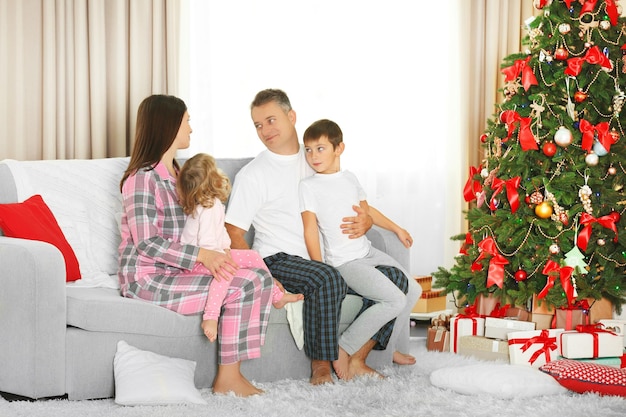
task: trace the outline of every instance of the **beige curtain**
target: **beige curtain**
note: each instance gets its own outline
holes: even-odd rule
[[[177,94],[179,27],[179,1],[173,0],[0,0],[0,84],[3,97],[0,106],[0,159],[7,158],[22,160],[45,159],[94,158],[130,155],[137,106],[144,97],[153,93]]]
[[[524,27],[524,20],[541,12],[533,7],[533,0],[472,0],[458,2],[462,9],[462,16],[468,16],[462,21],[459,33],[461,47],[460,52],[461,61],[459,66],[465,70],[461,72],[462,100],[466,102],[459,119],[466,125],[460,130],[467,133],[468,153],[468,164],[475,166],[479,164],[483,156],[479,139],[486,127],[486,121],[495,113],[495,104],[502,102],[502,93],[497,90],[503,87],[503,76],[500,71],[503,58],[513,53],[523,51],[521,42],[526,33]]]

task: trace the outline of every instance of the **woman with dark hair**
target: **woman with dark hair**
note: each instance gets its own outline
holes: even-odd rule
[[[234,392],[237,396],[248,396],[263,392],[251,384],[240,372],[240,361],[260,357],[260,348],[264,341],[271,304],[273,280],[270,274],[262,269],[242,269],[225,253],[179,243],[185,223],[185,215],[178,201],[176,182],[180,167],[175,158],[177,150],[189,147],[191,130],[186,104],[181,99],[164,95],[152,95],[141,103],[138,110],[135,142],[130,161],[120,184],[123,200],[121,231],[119,278],[122,295],[147,301],[185,315],[202,314],[207,303],[209,285],[212,280],[228,280],[230,284],[223,306],[222,321],[228,322],[229,326],[220,326],[218,370],[213,386],[214,393]]]

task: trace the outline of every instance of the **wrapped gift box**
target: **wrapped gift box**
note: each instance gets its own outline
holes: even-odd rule
[[[613,305],[611,301],[605,298],[596,299],[587,299],[589,306],[589,324],[595,324],[601,320],[606,319],[613,319]]]
[[[575,360],[583,362],[595,363],[597,364],[609,366],[617,368],[626,368],[626,352],[623,356],[619,357],[596,358],[594,359],[575,359]],[[558,359],[567,359],[562,356],[558,356]]]
[[[538,314],[555,315],[555,310],[553,306],[543,299],[539,299],[535,293],[532,299],[532,305],[531,312]]]
[[[443,288],[438,290],[423,291],[420,298],[416,303],[411,312],[420,313],[427,313],[439,311],[446,309],[446,296],[443,292]]]
[[[554,319],[554,314],[546,314],[536,313],[532,312],[534,313],[530,313],[530,321],[535,322],[535,330],[541,330],[548,329],[552,328],[552,323]]]
[[[522,321],[531,321],[530,318],[530,312],[522,308],[516,307],[511,307],[505,310],[505,317],[516,319]]]
[[[624,347],[626,347],[626,320],[602,319],[597,323],[601,324],[603,329],[612,331],[617,334],[622,336],[624,340],[623,343]]]
[[[508,341],[510,364],[530,366],[534,368],[538,368],[544,364],[551,361],[556,360],[559,353],[559,336],[563,331],[563,329],[546,329],[539,330],[509,333],[509,337]]]
[[[432,276],[415,276],[414,278],[421,287],[423,292],[432,290]]]
[[[431,351],[450,352],[450,331],[444,328],[440,327],[432,327],[428,329],[427,338],[427,350]]]
[[[479,294],[476,299],[475,302],[476,309],[476,313],[483,316],[487,316],[491,314],[496,308],[500,303],[500,298],[492,294],[487,295]]]
[[[504,341],[491,339],[481,336],[463,336],[459,339],[458,346],[458,354],[468,356],[475,357],[479,359],[490,360],[495,361],[500,360],[509,362],[509,353],[508,342]]]
[[[479,317],[470,317],[463,315],[455,315],[450,320],[450,351],[456,353],[458,350],[458,342],[460,337],[469,335],[484,336],[485,324],[485,318]]]
[[[599,358],[610,357],[620,357],[624,354],[623,338],[611,332],[607,331],[586,332],[584,331],[566,331],[560,334],[560,355],[566,358],[571,359]]]
[[[487,317],[485,320],[485,330],[484,337],[503,340],[507,340],[507,334],[511,332],[520,331],[526,331],[535,330],[535,322],[522,321],[509,318],[502,318]]]
[[[582,309],[562,309],[560,308],[555,310],[556,320],[556,324],[553,326],[556,328],[562,328],[565,330],[571,330],[575,329],[577,325],[589,325],[589,319],[588,310]]]

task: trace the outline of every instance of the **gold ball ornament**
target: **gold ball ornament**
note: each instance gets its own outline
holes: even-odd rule
[[[535,213],[539,218],[546,219],[551,217],[553,213],[553,209],[551,205],[547,201],[543,201],[535,207]]]

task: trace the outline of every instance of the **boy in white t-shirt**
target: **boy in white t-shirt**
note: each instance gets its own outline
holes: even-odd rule
[[[304,228],[304,234],[307,250],[311,259],[327,263],[337,268],[350,288],[358,294],[375,302],[361,314],[341,336],[339,343],[339,359],[332,364],[339,378],[350,380],[354,374],[350,361],[351,356],[356,352],[384,325],[397,317],[407,323],[411,310],[417,299],[410,299],[377,267],[386,266],[398,268],[408,277],[409,273],[395,260],[387,254],[374,248],[364,235],[353,240],[339,229],[343,217],[351,212],[354,205],[360,206],[365,212],[369,212],[375,225],[394,232],[406,247],[410,247],[413,241],[409,233],[378,211],[369,209],[364,191],[354,173],[340,170],[340,156],[345,148],[341,129],[335,122],[324,119],[312,124],[304,133],[303,140],[307,162],[316,171],[314,175],[301,180],[299,189],[300,207]]]

